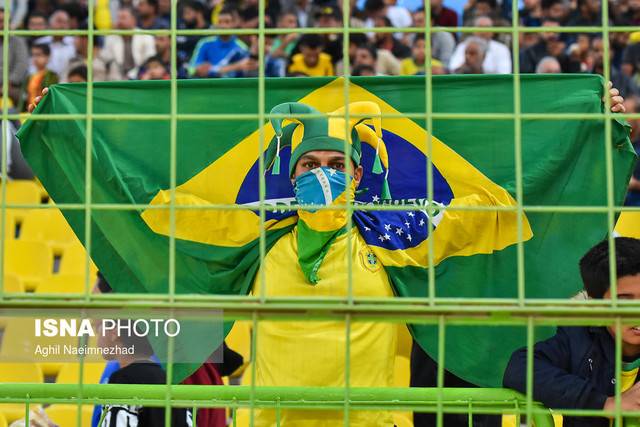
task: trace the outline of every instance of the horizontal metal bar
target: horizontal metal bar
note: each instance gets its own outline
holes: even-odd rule
[[[153,308],[160,309],[191,309],[204,310],[209,309],[222,310],[225,319],[251,319],[255,312],[260,319],[279,320],[297,319],[312,320],[334,319],[343,321],[347,314],[355,321],[377,321],[402,323],[435,324],[439,317],[445,317],[448,324],[464,324],[523,325],[532,316],[536,325],[554,325],[563,324],[600,326],[609,324],[618,317],[626,323],[637,324],[640,320],[638,304],[618,304],[615,308],[607,305],[611,301],[580,301],[552,300],[520,306],[515,302],[511,304],[483,304],[477,299],[474,304],[467,304],[463,301],[449,304],[429,304],[426,298],[415,304],[381,299],[377,302],[363,302],[358,299],[340,302],[330,301],[306,301],[302,299],[282,298],[278,302],[267,298],[264,302],[252,301],[250,297],[235,297],[235,301],[214,300],[213,295],[201,295],[195,300],[183,300],[184,295],[175,295],[173,302],[156,299],[149,299],[147,295],[140,295],[140,299],[129,293],[109,301],[92,295],[84,299],[67,297],[63,295],[33,296],[11,296],[7,293],[0,301],[0,308],[83,309],[114,309],[141,310]]]
[[[555,114],[543,113],[436,113],[431,114],[406,112],[408,113],[385,113],[377,115],[367,115],[357,114],[349,115],[355,118],[361,118],[380,117],[384,119],[404,118],[417,119],[425,119],[429,117],[435,120],[507,120],[511,121],[515,118],[519,118],[524,121],[530,121],[549,120],[553,121],[564,120],[584,120],[603,121],[607,119],[640,119],[640,113],[631,113],[627,114],[617,113],[559,113]],[[233,114],[204,114],[178,113],[175,119],[185,121],[254,121],[260,118],[259,113]],[[171,118],[170,114],[130,114],[124,113],[118,114],[96,113],[91,115],[93,120],[102,121],[169,121]],[[38,114],[34,115],[18,114],[6,114],[8,120],[22,120],[27,119],[37,121],[68,121],[87,120],[88,114],[72,113],[70,114]],[[278,114],[270,114],[264,113],[265,120],[279,118],[290,118],[292,115]],[[304,117],[313,118],[325,118],[328,114],[309,114]]]
[[[92,203],[88,204],[76,203],[44,204],[0,203],[0,208],[13,209],[58,209],[63,211],[68,210],[85,210],[90,206],[92,210],[105,211],[158,210],[168,210],[172,208],[168,205],[132,204],[110,204]],[[523,206],[523,210],[527,212],[548,213],[558,214],[591,213],[624,212],[640,212],[640,208],[631,206],[615,206],[610,208],[606,206]],[[358,204],[352,205],[352,211],[423,211],[433,205],[424,200],[421,205],[413,204],[398,205],[380,204]],[[254,211],[260,208],[255,205],[223,204],[204,204],[200,205],[174,205],[173,210],[223,210],[227,211],[240,210],[247,210]],[[292,205],[264,205],[264,211],[273,211],[322,210],[338,211],[346,209],[346,205]],[[517,212],[517,206],[473,206],[457,205],[444,207],[445,210],[452,212],[476,211],[481,212]],[[442,208],[442,205],[434,204],[434,208]]]
[[[296,34],[329,34],[346,32],[350,34],[367,33],[433,33],[440,32],[463,33],[488,32],[501,33],[542,33],[546,32],[561,33],[599,33],[604,32],[604,26],[560,26],[551,28],[547,27],[501,26],[483,27],[465,26],[445,27],[437,26],[428,28],[420,27],[351,27],[347,28],[335,27],[273,28],[266,28],[261,31],[256,28],[247,28],[225,29],[216,28],[200,29],[178,29],[174,31],[170,29],[145,29],[125,30],[117,29],[97,30],[12,30],[8,29],[1,31],[2,35],[19,36],[76,35],[87,36],[91,34],[98,36],[111,35],[136,35],[140,34],[155,35],[169,35],[173,34],[186,36],[235,35],[259,35],[262,31],[265,35]],[[638,26],[619,26],[615,27],[608,27],[608,32],[633,32],[638,31]]]

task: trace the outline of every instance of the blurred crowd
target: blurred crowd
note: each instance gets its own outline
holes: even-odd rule
[[[439,27],[507,27],[511,25],[512,0],[430,0],[431,22],[426,24],[425,0],[350,0],[349,26],[373,30],[349,34],[348,71],[345,65],[342,34],[301,34],[295,30],[302,27],[343,27],[343,2],[339,0],[265,0],[265,27],[292,30],[287,34],[267,35],[264,39],[264,68],[266,76],[330,76],[348,73],[353,76],[425,74],[425,35],[419,32],[377,32],[373,27],[424,28],[427,24]],[[519,34],[519,63],[521,73],[603,73],[603,57],[606,47],[601,33],[562,32],[559,27],[602,25],[601,0],[519,0],[519,24],[526,27],[548,27],[548,31]],[[9,96],[15,108],[21,110],[45,87],[58,82],[87,81],[87,57],[90,44],[86,36],[12,36],[9,40]],[[259,38],[255,35],[206,35],[178,35],[176,42],[177,78],[236,77],[258,76]],[[92,75],[94,81],[133,79],[169,79],[172,53],[169,35],[136,34],[132,36],[112,35],[94,37]],[[434,32],[431,36],[431,65],[433,74],[458,73],[462,74],[509,73],[513,72],[512,34],[488,30],[468,33],[455,30]],[[217,29],[257,28],[259,24],[259,0],[180,0],[177,5],[177,28],[182,29]],[[11,16],[7,19],[13,29],[44,30],[87,29],[88,0],[11,0]],[[94,25],[99,29],[168,29],[171,21],[171,0],[94,0]],[[627,111],[634,112],[640,77],[640,32],[609,32],[610,78],[628,102]],[[632,26],[640,24],[640,0],[612,0],[609,5],[608,23],[613,26]]]

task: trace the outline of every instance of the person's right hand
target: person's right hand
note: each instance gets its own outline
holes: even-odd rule
[[[621,394],[621,410],[626,411],[640,411],[640,383],[635,383],[631,388]],[[615,395],[607,398],[603,409],[607,411],[615,411]]]
[[[42,91],[42,95],[35,98],[33,103],[30,103],[27,108],[29,113],[32,113],[37,106],[48,92],[49,88],[44,88]]]

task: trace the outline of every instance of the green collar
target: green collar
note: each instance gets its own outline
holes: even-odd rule
[[[622,371],[626,372],[631,371],[640,367],[640,358],[637,359],[631,362],[623,362],[622,365]]]

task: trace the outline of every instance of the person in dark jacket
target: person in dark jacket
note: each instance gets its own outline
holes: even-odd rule
[[[613,411],[615,407],[615,326],[603,327],[559,327],[555,336],[535,344],[533,359],[533,398],[551,409],[588,409]],[[622,410],[640,411],[640,385],[637,374],[640,363],[640,326],[623,325],[621,331],[622,350],[621,401]],[[621,300],[640,300],[640,240],[618,236],[615,240],[615,253],[617,277],[617,297]],[[608,239],[589,250],[579,263],[586,294],[593,299],[611,299],[610,281],[609,250]],[[505,371],[503,386],[526,393],[526,367],[527,351],[526,347],[514,352]],[[606,427],[610,426],[610,419],[603,417],[564,417],[563,426]]]

